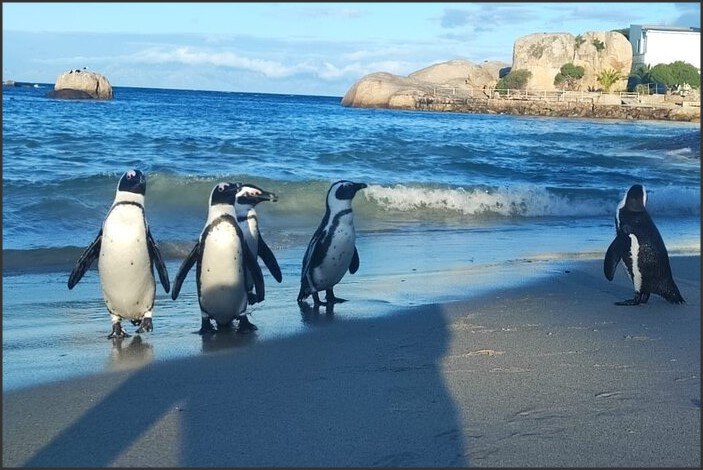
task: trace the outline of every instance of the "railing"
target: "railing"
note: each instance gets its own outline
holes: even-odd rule
[[[630,102],[635,103],[640,101],[640,94],[636,92],[573,91],[559,90],[546,90],[498,89],[490,87],[481,88],[481,89],[469,87],[433,87],[432,92],[432,97],[449,98],[468,98],[499,99],[518,100],[567,102],[571,101],[582,102],[591,102],[603,95],[608,95],[615,96],[623,102]]]

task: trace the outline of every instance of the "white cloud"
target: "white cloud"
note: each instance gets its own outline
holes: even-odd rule
[[[129,57],[132,61],[144,63],[179,63],[187,65],[209,65],[223,67],[237,68],[260,73],[270,78],[284,78],[296,73],[295,69],[274,61],[258,59],[251,59],[229,51],[217,52],[198,50],[188,47],[178,47],[170,50],[156,49],[149,49],[134,54]]]

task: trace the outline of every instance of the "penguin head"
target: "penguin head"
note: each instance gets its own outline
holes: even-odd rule
[[[262,189],[255,185],[246,183],[241,185],[241,187],[236,196],[236,203],[237,205],[253,207],[259,203],[265,201],[277,202],[277,197],[275,193],[269,192]]]
[[[336,201],[351,201],[359,190],[367,187],[366,183],[358,183],[346,180],[340,180],[332,184],[328,192],[327,200],[328,204],[332,204]]]
[[[630,187],[625,197],[624,202],[624,206],[627,210],[636,212],[640,212],[644,210],[646,205],[647,195],[646,191],[643,185],[639,184],[635,184]]]
[[[143,195],[145,194],[146,186],[146,177],[140,170],[132,169],[125,172],[120,179],[118,185],[118,192],[128,192]]]
[[[241,183],[221,182],[216,185],[211,192],[210,201],[210,206],[214,206],[220,204],[234,205],[235,199],[237,194],[241,189]]]

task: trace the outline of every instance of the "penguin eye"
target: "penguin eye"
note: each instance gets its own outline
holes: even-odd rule
[[[218,186],[218,191],[221,192],[225,191],[229,185],[226,183],[220,183]]]
[[[127,172],[127,179],[131,179],[136,176],[136,172],[133,170],[129,170],[131,171]]]

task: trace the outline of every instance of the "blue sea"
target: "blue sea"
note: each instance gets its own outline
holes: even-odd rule
[[[648,208],[672,255],[700,253],[700,123],[602,120],[346,108],[339,97],[307,96],[115,87],[112,101],[67,101],[45,98],[51,84],[34,87],[2,87],[3,140],[3,391],[102,371],[136,367],[151,361],[211,353],[286,335],[305,334],[330,322],[400,314],[409,306],[463,299],[567,269],[570,259],[602,258],[614,234],[614,210],[631,184],[642,183],[648,191]],[[165,257],[171,280],[198,237],[206,218],[210,191],[220,181],[250,182],[277,194],[278,201],[257,205],[262,234],[279,261],[284,279],[279,285],[263,266],[267,300],[249,308],[258,331],[250,335],[219,333],[205,338],[197,334],[200,320],[193,269],[175,302],[158,285],[153,332],[137,335],[127,321],[128,339],[109,341],[110,324],[95,265],[70,292],[66,282],[75,262],[97,234],[114,197],[119,176],[132,167],[147,173],[146,212],[151,231]],[[352,201],[361,266],[355,275],[347,274],[334,293],[349,300],[330,311],[300,308],[296,302],[304,251],[324,212],[325,191],[339,178],[368,184]],[[613,293],[616,301],[631,295],[630,291]]]

